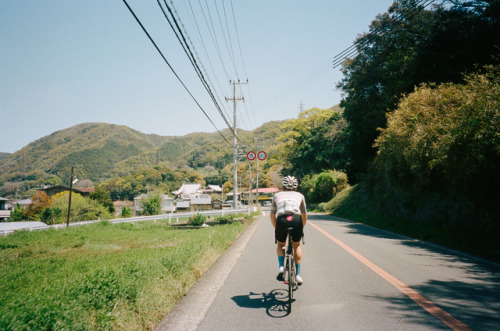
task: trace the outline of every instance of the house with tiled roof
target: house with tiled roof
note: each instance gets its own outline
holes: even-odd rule
[[[189,184],[183,183],[181,187],[177,190],[176,191],[172,191],[171,193],[178,197],[182,195],[189,195],[199,193],[203,193],[203,190],[202,185],[197,183],[193,184]]]

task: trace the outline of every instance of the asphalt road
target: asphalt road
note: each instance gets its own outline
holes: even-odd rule
[[[303,247],[304,257],[302,268],[304,283],[295,294],[292,313],[288,315],[286,286],[275,279],[277,268],[273,231],[267,212],[265,216],[255,223],[225,257],[221,258],[185,299],[159,326],[159,330],[177,329],[220,330],[411,330],[451,329],[500,330],[500,266],[439,247],[379,230],[356,223],[323,215],[309,214],[310,224],[305,227],[306,242]]]

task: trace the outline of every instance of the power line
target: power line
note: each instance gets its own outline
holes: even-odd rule
[[[231,125],[223,113],[218,103],[199,66],[189,46],[176,18],[173,13],[171,7],[167,4],[166,0],[164,0],[164,3],[171,16],[172,20],[175,25],[175,27],[161,5],[160,0],[157,0],[158,4],[160,7],[164,15],[182,47],[189,59],[203,85],[211,98],[216,108],[230,130],[231,130]]]
[[[216,0],[214,0],[214,3],[219,22],[224,40],[229,56],[229,57],[232,62],[236,76],[236,77],[240,77],[239,76],[235,60],[234,53],[232,45],[231,38],[227,22],[227,17],[225,11],[224,12],[225,19],[227,30],[228,37],[226,40],[226,34],[224,33],[224,29],[219,11]],[[229,43],[228,45],[228,41],[229,39]]]
[[[310,72],[276,93],[272,96],[253,107],[258,114],[279,102],[287,95],[304,87],[321,77],[331,70],[341,65],[347,59],[357,55],[360,50],[369,45],[373,37],[384,30],[384,27],[377,27],[362,37],[356,42],[333,57],[333,63],[329,60]],[[402,20],[414,17],[418,12],[414,11],[419,7],[424,8],[436,0],[417,0],[413,7],[406,7],[394,17],[397,20]],[[401,24],[392,30],[392,33],[402,28],[403,24]]]
[[[191,11],[192,18],[198,34],[199,39],[203,47],[204,52],[209,64],[213,74],[214,74],[215,80],[220,91],[222,91],[222,89],[219,81],[217,78],[216,72],[214,68],[214,66],[208,54],[208,51],[203,37],[195,14],[194,15],[194,10],[190,0],[188,0],[189,8],[190,13]],[[227,118],[231,118],[228,114],[226,109],[225,104],[220,102],[221,100],[219,96],[217,94],[217,96],[221,105],[222,104],[225,114]]]
[[[333,68],[335,68],[343,63],[347,59],[357,55],[359,51],[364,48],[371,43],[374,36],[383,36],[384,27],[380,26],[381,27],[376,28],[371,32],[366,34],[362,37],[358,39],[355,43],[338,54],[334,58],[333,64]],[[417,7],[425,8],[436,0],[417,0],[413,7],[406,7],[399,13],[393,18],[396,20],[402,21],[405,19],[410,19],[414,17],[421,10]],[[389,32],[393,33],[397,31],[397,30],[401,29],[404,23],[401,23]]]
[[[155,42],[134,12],[127,2],[126,0],[122,0],[128,9],[142,29],[154,46],[169,68],[177,79],[188,93],[203,113],[214,127],[222,138],[229,144],[230,143],[222,133],[218,129],[214,123],[203,108],[199,103],[175,71],[168,61]]]

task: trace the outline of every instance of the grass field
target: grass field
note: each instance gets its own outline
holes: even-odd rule
[[[0,238],[0,330],[103,330],[107,329],[136,330],[151,329],[157,324],[225,249],[235,240],[244,227],[240,222],[197,229],[174,229],[165,222],[146,222],[114,224],[105,221],[90,225],[65,229],[30,232],[22,231]]]

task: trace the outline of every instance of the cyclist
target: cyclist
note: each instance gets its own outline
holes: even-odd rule
[[[302,257],[302,251],[300,243],[303,233],[303,228],[306,224],[307,220],[306,203],[304,196],[300,193],[296,191],[298,186],[298,182],[296,178],[292,176],[285,176],[282,180],[283,191],[278,192],[273,196],[270,216],[272,224],[275,229],[275,237],[277,241],[277,252],[279,267],[279,271],[277,279],[283,281],[284,257],[284,249],[286,238],[287,227],[293,227],[292,236],[292,246],[294,250],[294,257],[296,265],[296,282],[300,285],[304,282],[300,274]]]

